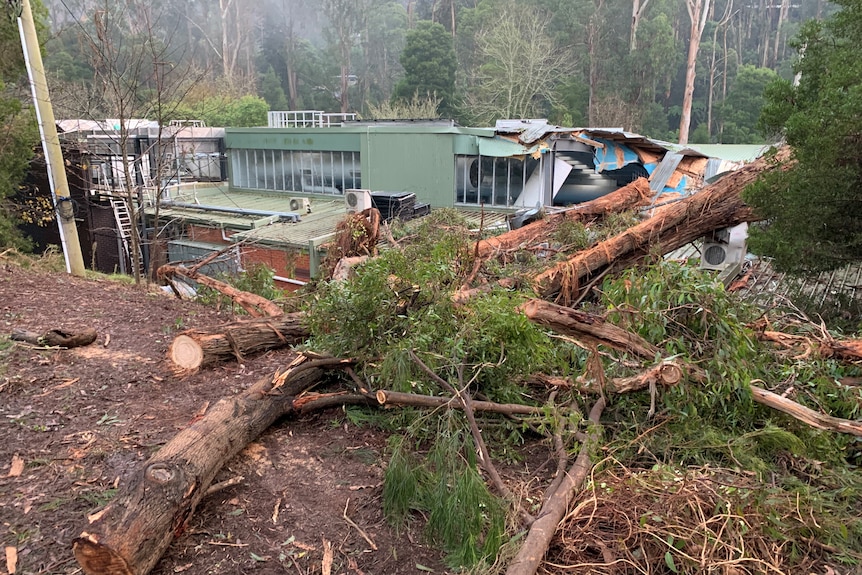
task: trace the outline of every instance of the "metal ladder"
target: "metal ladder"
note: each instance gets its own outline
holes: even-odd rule
[[[122,198],[117,196],[110,196],[109,200],[112,206],[118,230],[122,240],[122,244],[131,266],[135,266],[135,260],[132,256],[132,233],[136,232],[126,201]],[[139,277],[143,278],[145,273],[143,255],[139,240],[137,248],[138,256],[137,262],[138,264],[138,273]],[[131,275],[135,275],[132,271]]]

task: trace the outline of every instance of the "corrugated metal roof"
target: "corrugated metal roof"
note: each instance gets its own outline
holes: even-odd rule
[[[767,144],[755,144],[751,145],[743,144],[690,144],[685,147],[696,151],[705,156],[733,162],[749,162],[754,160],[767,151],[771,146]]]
[[[819,310],[862,299],[862,264],[851,265],[833,271],[804,276],[794,276],[778,272],[771,266],[769,260],[748,254],[736,279],[745,281],[734,287],[741,297],[764,309],[776,307],[787,307],[789,302],[809,310]],[[665,259],[676,261],[690,261],[696,265],[700,261],[702,240],[697,240],[665,255]]]
[[[240,231],[230,236],[231,241],[247,240],[266,245],[302,249],[308,248],[309,242],[313,240],[317,243],[335,231],[337,225],[347,214],[344,198],[323,199],[310,197],[312,213],[299,213],[299,222],[272,221],[263,214],[244,214],[240,211],[290,213],[290,195],[243,191],[229,191],[225,186],[213,185],[199,185],[185,188],[178,192],[172,189],[171,201],[194,205],[196,207],[180,207],[175,204],[163,205],[159,211],[161,222],[174,219],[198,225]],[[507,226],[508,212],[462,210],[462,212],[471,228],[489,230]],[[155,212],[151,205],[145,209],[150,216]],[[237,212],[226,212],[221,209],[235,209]]]
[[[683,156],[674,152],[667,152],[662,160],[658,165],[650,176],[649,181],[651,190],[657,192],[661,192],[670,178],[676,170]]]

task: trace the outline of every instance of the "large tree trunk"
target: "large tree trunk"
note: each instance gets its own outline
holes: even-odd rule
[[[686,0],[686,6],[688,10],[690,21],[690,32],[683,103],[682,108],[679,132],[679,143],[684,145],[688,143],[696,68],[697,57],[700,45],[701,37],[709,11],[710,0]]]
[[[558,213],[552,214],[542,219],[522,227],[479,242],[478,249],[478,256],[483,259],[497,252],[503,252],[546,240],[562,221],[580,221],[614,212],[620,212],[647,204],[652,196],[648,180],[640,178],[633,182],[606,195]]]
[[[298,344],[310,335],[304,324],[305,313],[298,312],[274,317],[269,317],[238,321],[218,326],[210,330],[187,330],[177,335],[169,347],[169,356],[174,365],[181,369],[192,370],[235,358],[240,361],[244,355]]]
[[[657,210],[652,217],[616,236],[578,253],[566,261],[557,264],[534,278],[534,290],[544,298],[559,294],[559,300],[565,303],[576,300],[581,291],[591,280],[611,267],[630,267],[651,253],[665,254],[717,229],[745,222],[757,221],[759,217],[741,198],[741,191],[756,179],[760,173],[786,164],[790,152],[786,148],[773,159],[764,157],[724,177],[691,196]]]
[[[220,468],[280,417],[300,410],[293,397],[317,383],[323,376],[322,368],[348,364],[347,360],[330,359],[304,362],[301,355],[282,376],[264,378],[236,397],[219,401],[208,413],[178,434],[135,472],[113,500],[101,511],[90,517],[90,524],[73,543],[73,553],[86,575],[144,575],[152,569],[175,537],[180,534]]]

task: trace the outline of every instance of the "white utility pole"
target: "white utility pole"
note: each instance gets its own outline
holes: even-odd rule
[[[58,220],[60,235],[68,273],[77,276],[83,276],[85,271],[81,249],[74,217],[74,208],[70,195],[62,153],[56,128],[56,124],[50,98],[33,17],[29,0],[22,0],[22,13],[18,18],[18,25],[26,65],[30,82],[52,193],[52,198]]]

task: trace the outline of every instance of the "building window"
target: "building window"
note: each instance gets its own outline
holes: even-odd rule
[[[343,194],[344,189],[361,188],[360,154],[356,152],[321,151],[313,152],[236,149],[231,149],[230,154],[232,185],[236,188],[335,195]]]
[[[539,161],[529,157],[524,158],[457,155],[455,161],[455,203],[459,205],[481,205],[503,207],[513,206],[525,187],[528,180],[539,165]]]

